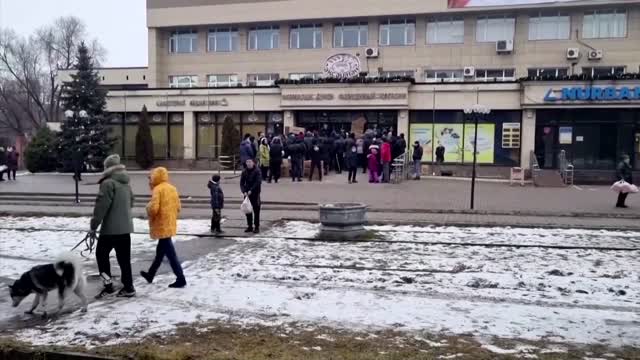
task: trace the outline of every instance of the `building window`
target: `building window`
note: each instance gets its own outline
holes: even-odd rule
[[[532,68],[528,70],[528,77],[560,77],[568,75],[568,68]]]
[[[334,25],[334,48],[341,48],[360,47],[367,46],[368,42],[368,24],[364,21],[359,23],[342,23]]]
[[[464,79],[464,75],[463,70],[426,70],[425,73],[425,82],[462,82]]]
[[[515,17],[502,15],[498,15],[494,16],[486,16],[477,18],[476,35],[476,42],[494,42],[502,40],[511,40],[514,38],[515,30]]]
[[[290,49],[315,49],[322,48],[323,41],[322,24],[303,24],[301,25],[292,25],[290,32]]]
[[[515,69],[476,69],[476,81],[515,81]]]
[[[219,74],[215,75],[208,75],[208,87],[234,87],[238,86],[239,82],[238,80],[238,76],[234,74]]]
[[[529,40],[548,40],[569,39],[570,37],[571,19],[569,14],[561,12],[559,13],[539,13],[530,17],[529,20]]]
[[[249,75],[248,76],[248,85],[251,86],[273,86],[278,79],[279,79],[279,75],[277,74],[251,74]]]
[[[583,67],[582,74],[590,75],[594,77],[599,76],[605,76],[620,75],[625,73],[625,66],[603,66],[601,67]]]
[[[213,29],[209,30],[208,39],[208,52],[227,52],[238,51],[239,45],[239,34],[237,28],[220,28],[218,29]]]
[[[310,79],[314,80],[322,78],[322,73],[293,73],[289,74],[289,80],[295,80]]]
[[[589,39],[602,38],[621,38],[627,36],[627,14],[625,10],[596,10],[585,13],[583,21],[583,38]]]
[[[380,77],[389,78],[397,77],[408,78],[414,78],[415,74],[416,73],[412,70],[408,70],[404,71],[384,71],[380,73]]]
[[[381,23],[380,28],[380,46],[398,46],[415,45],[415,19],[389,19]]]
[[[462,17],[451,17],[453,18],[441,19],[427,19],[427,44],[443,44],[464,43],[464,21]]]
[[[255,27],[250,29],[249,34],[249,42],[248,46],[249,50],[268,50],[275,49],[279,48],[279,26],[264,26],[262,27]]]
[[[188,88],[197,87],[198,77],[194,75],[182,75],[178,76],[169,76],[169,84],[171,88]]]
[[[170,53],[192,53],[197,52],[197,46],[198,36],[197,31],[193,30],[178,30],[180,31],[175,31],[171,34],[170,39],[169,49]]]

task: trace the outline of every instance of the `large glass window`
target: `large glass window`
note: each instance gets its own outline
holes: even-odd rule
[[[551,13],[545,12],[530,16],[529,21],[529,40],[545,40],[566,39],[570,38],[571,19],[568,13],[558,12]]]
[[[208,75],[208,87],[234,87],[238,86],[239,82],[238,75],[232,74],[219,74],[215,75]]]
[[[213,159],[217,156],[216,149],[216,130],[215,113],[196,113],[197,129],[197,158],[208,158]]]
[[[515,69],[476,69],[476,81],[515,81]]]
[[[398,46],[415,45],[415,19],[389,19],[384,21],[380,25],[380,37],[379,44],[382,46]]]
[[[197,46],[198,34],[196,30],[180,30],[172,32],[169,41],[169,49],[170,53],[192,53],[197,52]]]
[[[398,71],[384,71],[380,73],[380,77],[390,78],[397,77],[403,77],[414,78],[415,74],[416,73],[412,70],[402,70]]]
[[[625,66],[602,66],[600,67],[583,67],[582,73],[593,76],[607,76],[625,74]]]
[[[183,113],[174,113],[169,115],[169,125],[168,129],[169,135],[169,141],[168,145],[169,149],[168,158],[175,159],[180,159],[184,158],[184,122]]]
[[[464,79],[464,75],[463,70],[425,70],[425,82],[462,82]]]
[[[279,78],[279,74],[248,74],[248,86],[273,86]]]
[[[528,69],[528,76],[531,77],[544,77],[542,76],[558,77],[567,76],[568,74],[568,68],[530,68],[532,69]]]
[[[323,73],[292,73],[290,74],[289,75],[289,79],[293,80],[312,79],[314,79],[313,80],[322,78]]]
[[[188,88],[197,87],[198,77],[194,75],[182,75],[178,76],[169,76],[169,84],[171,88]]]
[[[583,21],[583,38],[591,39],[598,38],[619,38],[627,36],[627,15],[626,10],[596,10],[594,11],[586,12]]]
[[[275,49],[279,48],[279,26],[273,25],[275,26],[264,26],[251,28],[249,32],[249,37],[248,46],[249,50],[268,50]]]
[[[485,16],[477,18],[476,35],[476,42],[494,42],[502,40],[513,40],[515,33],[515,17],[504,15],[494,15],[490,16]]]
[[[300,24],[298,25],[292,25],[290,32],[290,49],[313,49],[322,48],[323,41],[322,24]]]
[[[238,51],[239,45],[239,34],[237,28],[218,28],[209,30],[208,39],[208,52],[227,52]]]
[[[432,19],[427,19],[427,44],[441,44],[464,43],[464,21],[462,17],[450,17],[452,18]]]
[[[334,26],[334,47],[338,48],[357,47],[363,47],[368,45],[368,24],[365,22],[359,22],[357,23],[339,23]]]

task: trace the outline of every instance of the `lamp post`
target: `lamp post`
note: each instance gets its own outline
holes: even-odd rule
[[[474,123],[473,157],[472,179],[471,188],[471,192],[470,207],[473,211],[475,207],[475,186],[477,171],[476,173],[477,157],[477,151],[478,129],[479,120],[490,113],[491,109],[486,106],[478,104],[472,106],[464,109],[464,113],[473,117]]]
[[[88,114],[85,110],[81,110],[76,113],[74,111],[69,109],[64,112],[64,114],[68,121],[73,120],[76,116],[82,119],[88,118]],[[75,202],[76,204],[80,203],[79,196],[79,178],[76,171],[75,166],[79,166],[76,164],[74,164],[74,170],[75,192]],[[77,143],[81,137],[77,135],[75,139],[76,141],[75,147],[76,151],[80,151]],[[78,165],[82,167],[82,164]]]

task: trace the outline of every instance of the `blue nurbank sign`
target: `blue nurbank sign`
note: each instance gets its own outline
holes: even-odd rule
[[[544,102],[567,101],[621,101],[640,100],[640,85],[634,88],[628,87],[617,87],[611,86],[609,87],[567,87],[560,90],[549,89],[544,98]]]

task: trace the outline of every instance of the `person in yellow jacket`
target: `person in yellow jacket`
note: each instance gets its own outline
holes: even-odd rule
[[[270,165],[270,148],[268,144],[268,140],[263,137],[259,149],[259,162],[263,181],[269,178],[267,177]]]
[[[177,278],[175,282],[169,285],[170,288],[182,288],[186,286],[186,282],[180,262],[178,258],[171,238],[177,234],[177,220],[181,207],[179,196],[177,189],[169,183],[169,177],[168,170],[163,167],[159,167],[152,170],[149,179],[149,184],[152,191],[152,197],[146,209],[149,218],[150,232],[151,239],[158,240],[155,259],[147,272],[141,271],[140,274],[148,283],[152,283],[155,276],[165,256],[167,257],[173,271]]]

